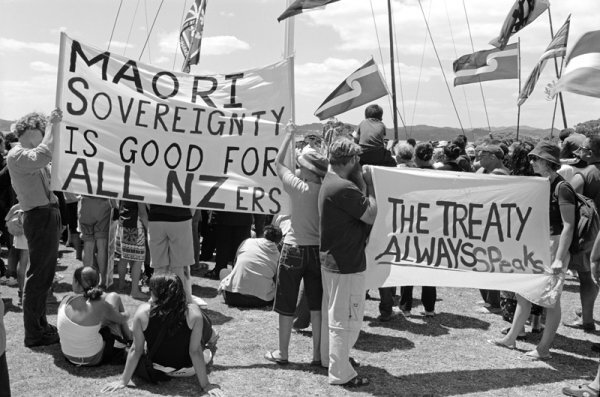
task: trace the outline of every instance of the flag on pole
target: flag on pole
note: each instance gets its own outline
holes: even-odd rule
[[[323,7],[328,4],[335,2],[340,0],[295,0],[278,18],[278,23],[285,19],[302,13],[306,9],[311,9],[321,7]]]
[[[194,0],[194,1],[183,22],[180,34],[180,47],[184,57],[184,63],[182,68],[182,72],[189,73],[191,65],[195,65],[199,63],[201,42],[203,32],[205,11],[207,0]]]
[[[378,68],[373,59],[371,59],[355,71],[330,94],[315,112],[315,115],[321,120],[337,115],[367,103],[388,94],[388,91],[382,78]]]
[[[463,55],[453,63],[453,69],[455,73],[454,86],[492,80],[509,79],[513,79],[518,78],[518,51],[517,44],[511,44],[503,50],[497,49],[487,50],[476,52],[472,54]]]
[[[566,59],[566,65],[561,77],[555,85],[550,90],[550,94],[554,95],[559,92],[566,91],[578,94],[600,98],[600,30],[586,33],[576,43]]]
[[[566,50],[568,38],[570,22],[570,14],[566,21],[556,34],[550,43],[527,79],[519,95],[518,104],[520,107],[532,93],[547,60],[558,57],[564,57],[566,54]]]
[[[503,49],[505,48],[511,36],[519,31],[532,22],[550,7],[549,0],[516,0],[508,14],[504,22],[498,37],[489,42],[490,44],[498,48]]]

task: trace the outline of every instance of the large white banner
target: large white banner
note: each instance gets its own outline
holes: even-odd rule
[[[555,299],[550,290],[558,280],[550,274],[549,223],[549,183],[547,179],[532,177],[514,177],[413,169],[374,167],[374,176],[378,213],[367,247],[367,288],[403,285],[465,287],[514,291],[534,302],[547,305]]]
[[[98,196],[154,203],[219,210],[273,214],[286,210],[287,202],[276,174],[274,161],[283,136],[283,127],[290,118],[289,61],[284,61],[259,69],[224,75],[191,75],[164,70],[91,47],[70,38],[62,33],[57,103],[64,113],[53,158],[52,189]]]

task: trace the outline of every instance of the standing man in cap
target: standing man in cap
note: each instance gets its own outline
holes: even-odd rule
[[[504,156],[504,151],[497,145],[488,144],[479,146],[476,149],[476,159],[479,161],[480,167],[476,172],[482,174],[510,175],[510,170],[504,166],[503,162]],[[488,314],[489,313],[497,313],[501,310],[500,305],[500,291],[493,290],[479,289],[485,306],[477,310],[479,312]]]
[[[53,111],[49,119],[38,113],[31,113],[21,118],[15,125],[15,133],[20,141],[8,152],[7,163],[11,178],[11,182],[24,213],[23,224],[24,233],[28,243],[29,260],[23,294],[23,312],[25,335],[25,346],[30,347],[54,344],[60,342],[56,327],[48,323],[46,315],[46,300],[54,278],[56,268],[61,220],[57,197],[51,192],[49,163],[51,162],[54,143],[54,124],[58,124],[63,117],[59,109]]]
[[[266,352],[265,358],[281,365],[288,364],[288,350],[301,279],[304,279],[304,288],[308,302],[312,326],[313,348],[313,358],[312,365],[321,365],[320,347],[321,343],[321,315],[322,289],[319,255],[319,216],[317,203],[321,182],[327,171],[327,161],[317,150],[309,150],[298,157],[299,174],[285,165],[285,159],[296,130],[295,125],[290,122],[286,127],[286,134],[276,158],[276,171],[290,200],[291,214],[291,227],[285,238],[278,266],[274,309],[279,315],[279,350]]]
[[[575,153],[580,158],[588,164],[584,169],[576,169],[576,173],[571,180],[571,184],[575,191],[593,200],[597,210],[600,209],[600,136],[595,135],[586,138]],[[593,316],[595,301],[597,297],[599,289],[597,285],[593,282],[589,253],[580,253],[573,256],[570,269],[577,270],[580,286],[580,296],[582,311],[581,317],[574,321],[562,323],[566,326],[583,330],[586,332],[591,332],[595,331],[595,324]]]
[[[328,366],[328,380],[330,384],[358,387],[369,384],[369,379],[358,376],[352,365],[349,354],[358,337],[363,320],[365,296],[365,276],[366,266],[365,247],[369,229],[374,222],[377,211],[370,166],[361,167],[359,163],[360,146],[347,139],[340,139],[331,144],[329,152],[329,169],[323,181],[318,201],[319,207],[321,237],[320,241],[321,271],[323,283],[323,337],[328,339],[328,343],[324,343],[321,355],[323,366]]]

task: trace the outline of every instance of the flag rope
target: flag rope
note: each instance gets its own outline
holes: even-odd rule
[[[423,44],[423,48],[421,56],[419,73],[419,77],[417,83],[415,98],[413,105],[413,110],[410,123],[411,124],[410,131],[410,135],[412,136],[414,125],[414,120],[416,112],[416,107],[418,100],[422,75],[422,73],[424,62],[425,50],[426,50],[428,34],[426,30],[424,37]],[[430,6],[428,12],[427,20],[429,20],[431,14],[432,6],[433,2],[429,2]]]
[[[489,119],[489,116],[482,83],[480,80],[479,85],[483,103],[488,127],[489,134],[491,135],[491,127]],[[468,29],[471,46],[473,52],[476,52],[475,51],[471,30],[468,15],[465,3],[465,1],[463,0],[462,3]],[[475,141],[475,137],[473,133],[473,138]]]
[[[464,129],[453,97],[448,83],[447,78],[442,65],[433,37],[430,30],[429,24],[426,18],[425,19],[425,14],[420,0],[418,0],[419,5],[421,10],[431,42],[443,76],[450,98],[462,132],[464,135]]]
[[[142,59],[141,58],[143,54],[149,40],[150,36],[152,32],[156,21],[161,9],[164,2],[164,0],[161,0],[161,3],[160,3],[155,16],[152,24],[149,31],[143,47],[139,57],[138,60],[138,61]]]
[[[451,39],[452,41],[456,60],[457,59],[459,58],[457,50],[454,36],[453,32],[452,25],[448,10],[447,2],[444,2],[446,15],[449,27]],[[461,87],[465,102],[470,128],[473,129],[472,119],[471,117],[470,108],[468,100],[464,86]]]
[[[134,24],[135,18],[136,18],[139,6],[140,0],[137,0],[136,6],[134,12],[134,14],[132,18],[129,30],[127,37],[126,44],[124,47],[122,55],[125,56],[127,48],[127,46],[129,43],[130,38],[131,34]]]
[[[107,51],[110,51],[110,48],[112,41],[114,33],[117,23],[121,9],[123,2],[123,0],[120,0],[120,3],[117,12],[114,22],[109,40]]]

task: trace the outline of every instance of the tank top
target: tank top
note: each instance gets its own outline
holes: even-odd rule
[[[192,363],[189,353],[189,347],[191,334],[191,330],[188,326],[187,321],[185,321],[177,327],[170,327],[171,329],[166,332],[160,345],[152,358],[152,362],[165,367],[169,367],[177,369],[192,367]],[[166,325],[159,319],[155,317],[150,317],[147,328],[143,331],[147,344],[147,350],[151,351],[158,338],[161,328]],[[202,346],[205,346],[212,336],[212,324],[205,312],[201,310],[203,322],[203,329],[201,341]]]
[[[72,357],[84,358],[93,356],[102,351],[104,344],[102,337],[100,333],[101,324],[90,326],[84,326],[77,324],[68,318],[65,311],[66,306],[77,296],[71,296],[64,305],[60,305],[57,316],[57,323],[58,333],[60,337],[60,343],[63,354]]]

